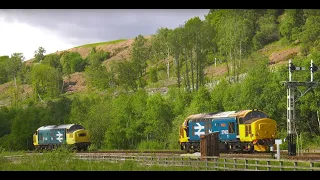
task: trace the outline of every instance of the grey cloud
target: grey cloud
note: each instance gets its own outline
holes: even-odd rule
[[[16,21],[26,23],[35,27],[46,28],[53,31],[70,43],[77,45],[102,41],[107,41],[124,38],[133,38],[140,34],[145,35],[150,35],[155,33],[159,27],[175,28],[182,24],[189,19],[198,15],[202,20],[209,11],[208,9],[78,9],[52,9],[48,10],[44,9],[29,9],[7,10],[0,10],[0,16],[4,17],[5,21],[10,22]]]

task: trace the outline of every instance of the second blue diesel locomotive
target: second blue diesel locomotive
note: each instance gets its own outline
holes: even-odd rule
[[[188,116],[180,127],[180,135],[179,142],[181,149],[190,152],[200,152],[200,136],[206,134],[214,132],[219,132],[219,148],[221,152],[255,152],[253,151],[268,152],[271,146],[275,147],[275,139],[277,135],[276,125],[276,121],[270,118],[262,111],[255,109],[253,110],[229,111],[224,112],[212,113],[195,114]]]

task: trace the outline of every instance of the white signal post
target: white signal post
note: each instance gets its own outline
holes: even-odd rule
[[[311,80],[310,82],[306,82],[292,81],[292,72],[296,70],[305,70],[305,68],[303,67],[298,67],[294,66],[291,59],[289,61],[289,81],[285,81],[283,82],[287,87],[287,138],[286,138],[288,142],[288,155],[291,156],[295,156],[296,154],[296,138],[297,134],[295,126],[295,102],[298,100],[295,100],[295,89],[299,86],[305,86],[309,87],[305,92],[300,95],[300,97],[301,97],[314,87],[318,85],[318,83],[313,82],[313,74],[316,70],[317,72],[317,67],[313,64],[313,60],[311,60],[310,73],[311,71]]]
[[[276,138],[275,143],[277,146],[277,159],[280,160],[280,144],[282,144],[282,140],[281,139],[277,139]]]

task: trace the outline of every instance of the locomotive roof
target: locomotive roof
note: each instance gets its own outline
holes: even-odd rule
[[[256,121],[257,120],[261,120],[261,118],[252,118],[252,119],[245,121],[244,124],[250,124]]]
[[[248,112],[254,111],[252,110],[239,110],[241,111],[237,111],[231,116],[243,116],[241,117],[245,116]],[[260,110],[255,110],[258,111]]]
[[[214,114],[210,115],[210,117],[228,117],[233,114],[237,112],[235,111],[224,111],[226,112],[221,112]]]
[[[246,110],[232,111],[216,112],[206,113],[194,114],[187,117],[185,121],[192,119],[208,118],[212,118],[227,117],[243,117],[248,113],[254,111],[256,111],[264,113],[264,112],[261,111],[256,109],[252,109],[254,110]]]
[[[73,125],[77,125],[75,124],[64,124],[60,125],[53,125],[43,126],[37,129],[40,130],[55,129],[67,129],[73,126]]]

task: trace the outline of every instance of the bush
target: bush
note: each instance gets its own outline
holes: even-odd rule
[[[154,83],[158,81],[157,72],[157,70],[155,68],[151,68],[149,71],[149,78],[150,82]]]
[[[165,149],[165,144],[162,142],[152,140],[150,141],[141,141],[138,146],[138,150],[154,150]]]

